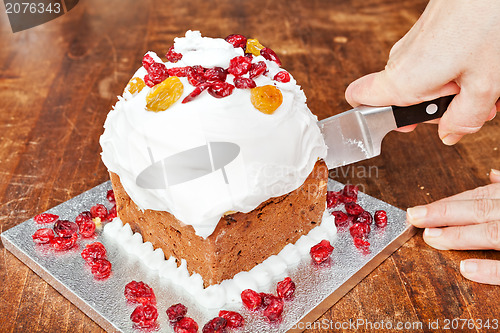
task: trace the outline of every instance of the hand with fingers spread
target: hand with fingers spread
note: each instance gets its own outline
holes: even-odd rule
[[[490,177],[492,184],[446,198],[424,206],[419,206],[408,209],[407,214],[408,221],[417,227],[426,228],[423,234],[424,240],[432,247],[442,250],[462,250],[487,249],[500,250],[500,170],[491,170]],[[461,261],[460,268],[462,275],[471,280],[482,283],[500,285],[500,261],[472,259]]]
[[[500,109],[500,23],[500,1],[496,0],[471,1],[467,0],[431,0],[423,14],[407,34],[392,47],[386,68],[380,72],[367,75],[353,82],[346,90],[346,99],[353,107],[362,104],[374,106],[396,105],[403,106],[415,104],[448,95],[457,94],[439,122],[439,135],[444,144],[450,145],[455,144],[466,134],[477,132],[487,120],[492,120]],[[410,126],[402,130],[412,130],[416,126]]]

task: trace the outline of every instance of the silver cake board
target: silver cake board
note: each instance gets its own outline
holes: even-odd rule
[[[159,332],[173,332],[173,328],[169,323],[165,311],[171,304],[182,303],[188,307],[188,315],[198,323],[200,331],[205,323],[218,315],[218,309],[205,309],[187,292],[158,277],[156,273],[146,268],[136,257],[132,257],[118,244],[108,237],[104,237],[99,229],[95,238],[86,240],[80,239],[77,248],[65,253],[55,253],[33,243],[32,234],[38,229],[45,226],[36,224],[32,218],[2,233],[1,238],[4,246],[31,269],[104,329],[109,332],[141,332],[133,327],[130,316],[135,307],[126,302],[123,293],[125,285],[132,280],[143,281],[152,287],[157,297]],[[377,199],[360,192],[357,199],[361,206],[372,213],[376,210],[382,209],[387,212],[389,220],[388,225],[384,228],[373,227],[368,240],[371,244],[367,253],[356,248],[348,231],[339,232],[332,244],[335,248],[331,259],[327,265],[314,265],[309,258],[303,256],[298,264],[287,269],[287,274],[298,285],[293,300],[286,301],[282,321],[272,324],[266,321],[261,314],[247,311],[241,304],[228,305],[223,309],[241,312],[245,319],[245,326],[234,332],[301,332],[316,320],[382,262],[415,234],[416,229],[406,222],[406,215],[404,211]],[[106,204],[106,192],[112,187],[108,181],[47,211],[59,215],[61,219],[74,220],[80,212],[88,210],[97,203]],[[105,245],[113,271],[111,277],[102,281],[95,280],[80,254],[85,245],[99,240]],[[344,186],[340,183],[329,180],[328,189],[338,191]],[[270,281],[269,288],[257,292],[273,292],[277,281]]]

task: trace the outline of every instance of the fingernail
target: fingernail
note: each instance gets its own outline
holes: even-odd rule
[[[500,171],[495,169],[491,169],[490,174],[496,177],[500,177]]]
[[[462,137],[462,136],[454,134],[446,134],[442,139],[442,141],[445,145],[449,145],[448,146],[456,144]]]
[[[424,235],[428,237],[439,237],[441,236],[443,231],[442,230],[441,228],[426,228],[424,231]]]
[[[427,214],[427,208],[424,206],[417,206],[415,207],[409,208],[408,207],[407,212],[409,219],[413,220],[417,220],[425,218]]]
[[[474,261],[470,260],[464,260],[460,262],[460,268],[461,272],[465,273],[470,274],[477,272],[478,268],[478,264]]]

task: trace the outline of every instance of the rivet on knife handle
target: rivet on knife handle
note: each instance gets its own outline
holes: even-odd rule
[[[448,107],[455,95],[451,95],[449,96],[441,97],[434,100],[421,103],[416,105],[406,106],[392,106],[393,112],[397,127],[401,127],[415,124],[439,118],[442,116]]]

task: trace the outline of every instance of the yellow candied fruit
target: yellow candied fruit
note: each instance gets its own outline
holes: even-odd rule
[[[268,114],[273,114],[276,110],[283,102],[283,97],[281,91],[276,87],[272,85],[264,85],[266,86],[261,86],[251,89],[251,102],[255,108],[263,113]]]
[[[128,83],[125,89],[125,90],[129,91],[132,95],[135,95],[137,93],[138,93],[146,86],[144,80],[138,77],[133,77]]]
[[[256,39],[248,39],[247,41],[246,48],[246,52],[251,53],[255,56],[259,56],[260,54],[260,50],[264,48],[264,46]]]
[[[158,112],[166,110],[177,101],[178,101],[183,93],[184,88],[182,83],[179,78],[175,76],[171,76],[166,79],[152,88],[147,95],[146,100],[146,109],[149,111]]]

